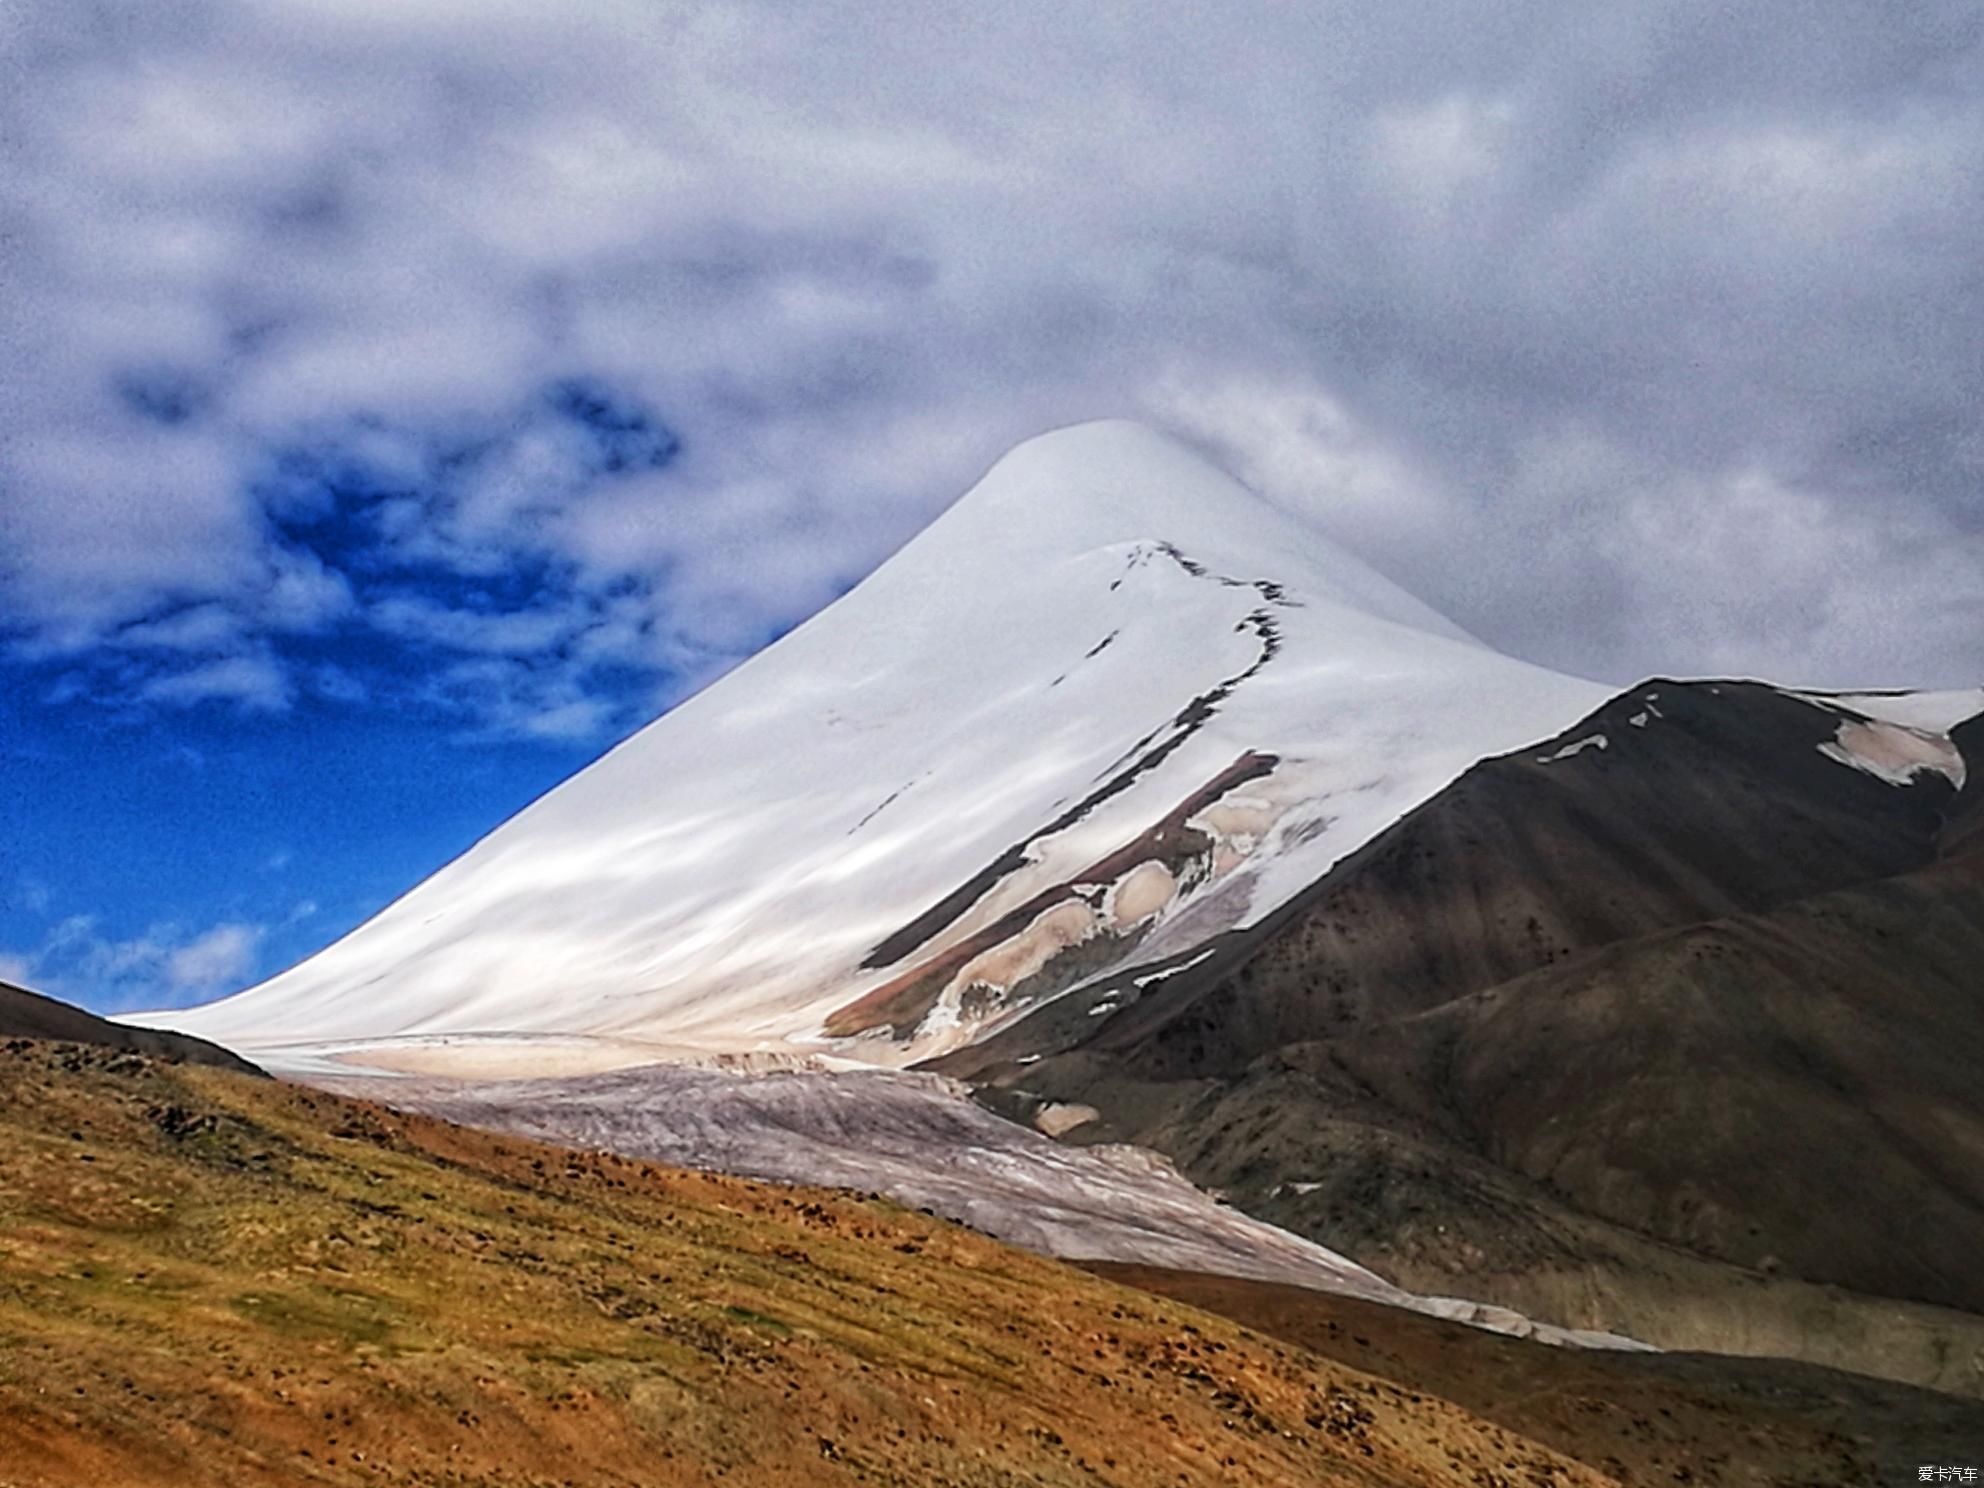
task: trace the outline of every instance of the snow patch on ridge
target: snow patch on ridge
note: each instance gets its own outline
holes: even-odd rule
[[[1966,762],[1949,738],[1879,721],[1863,723],[1847,721],[1840,724],[1834,741],[1818,744],[1821,755],[1897,786],[1906,786],[1925,771],[1940,773],[1960,790],[1966,782]]]
[[[1835,694],[1831,700],[1874,719],[1933,734],[1946,734],[1968,720],[1984,713],[1984,688],[1923,692]]]
[[[1905,786],[1926,772],[1940,773],[1960,790],[1968,777],[1966,761],[1949,736],[1953,729],[1984,711],[1984,688],[1937,692],[1826,694],[1792,691],[1786,693],[1826,712],[1845,715],[1832,740],[1816,746],[1827,758],[1897,786]]]
[[[1187,960],[1134,978],[1134,985],[1140,990],[1177,975],[1200,964],[1214,954],[1213,949],[1209,948]]]
[[[1609,748],[1609,741],[1605,733],[1597,733],[1565,745],[1549,755],[1538,757],[1537,763],[1547,764],[1575,757],[1591,747],[1602,751]]]

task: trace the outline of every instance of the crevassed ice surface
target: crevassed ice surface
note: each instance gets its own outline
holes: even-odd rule
[[[944,516],[834,605],[524,810],[331,948],[219,1004],[146,1018],[246,1048],[454,1033],[585,1033],[720,1050],[817,1044],[825,1018],[908,964],[861,968],[871,950],[1018,845],[1024,860],[908,953],[910,961],[958,944],[1138,836],[1249,751],[1277,761],[1194,819],[1219,842],[1216,870],[1174,883],[1150,866],[1110,890],[1139,921],[1124,962],[1175,954],[1218,930],[1259,919],[1480,758],[1549,738],[1604,701],[1608,690],[1494,653],[1289,514],[1163,435],[1116,421],[1045,434],[1008,454]],[[842,1045],[889,1063],[967,1039],[993,1013],[949,1001],[911,1031]],[[1054,832],[1047,829],[1113,781],[1118,787]]]

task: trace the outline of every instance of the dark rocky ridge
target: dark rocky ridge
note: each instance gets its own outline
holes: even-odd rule
[[[1984,850],[1984,714],[1954,729],[1951,737],[1970,768],[1963,791],[1951,804],[1939,840],[1940,853],[1947,858]]]
[[[1233,1069],[1282,1044],[1428,1008],[1599,946],[1702,920],[1763,910],[1804,896],[1903,872],[1931,861],[1954,786],[1933,773],[1900,788],[1821,756],[1844,718],[1760,684],[1651,682],[1630,691],[1545,745],[1485,762],[1360,851],[1223,956],[1226,974],[1171,978],[1157,995],[1107,1021],[1094,1046],[1129,1053],[1146,1072],[1191,1075]],[[1553,760],[1559,750],[1596,735],[1609,743]]]

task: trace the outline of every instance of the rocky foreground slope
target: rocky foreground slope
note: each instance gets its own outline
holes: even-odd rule
[[[1144,1485],[1225,1482],[1277,1485],[1605,1484],[1612,1479],[1449,1404],[1186,1307],[1116,1286],[880,1200],[693,1174],[465,1130],[279,1084],[102,1050],[14,1041],[0,1046],[0,1476],[8,1488],[82,1488],[101,1484],[704,1485]]]
[[[754,1183],[474,1131],[301,1088],[101,1049],[15,1040],[0,1043],[0,1484],[14,1488],[94,1488],[102,1483],[617,1488],[698,1484],[1111,1488],[1217,1483],[1343,1488],[1693,1483],[1715,1488],[1855,1488],[1961,1454],[1984,1425],[1979,1406],[1814,1369],[1543,1347],[1352,1298],[1142,1267],[1119,1272],[1133,1291],[870,1196]]]

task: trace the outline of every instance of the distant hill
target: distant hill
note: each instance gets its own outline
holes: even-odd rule
[[[0,982],[0,1039],[52,1040],[97,1045],[172,1060],[260,1074],[260,1069],[221,1046],[193,1036],[114,1023],[73,1006],[6,982]]]

